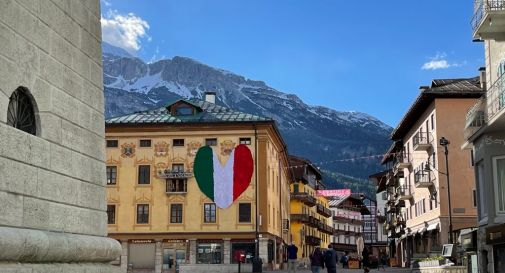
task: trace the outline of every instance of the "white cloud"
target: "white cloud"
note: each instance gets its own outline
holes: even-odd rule
[[[450,63],[447,59],[447,54],[443,52],[442,53],[438,52],[434,57],[430,57],[430,61],[427,62],[422,65],[421,69],[424,70],[431,70],[446,69],[452,67],[458,67],[462,65],[462,64],[455,63]],[[463,64],[466,63],[466,61],[463,63]]]
[[[105,0],[101,0],[101,1],[104,5],[108,7],[111,6],[111,5],[110,1]]]
[[[132,13],[129,13],[125,15],[120,14],[116,11],[109,11],[106,16],[101,18],[102,32],[102,37],[103,41],[122,48],[133,54],[135,54],[141,47],[141,38],[145,37],[150,38],[147,34],[147,30],[149,29],[149,25],[146,21]]]

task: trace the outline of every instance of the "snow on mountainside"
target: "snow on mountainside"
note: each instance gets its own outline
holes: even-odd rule
[[[151,63],[146,63],[140,59],[130,56],[117,55],[108,44],[103,56],[104,83],[106,102],[106,116],[110,117],[161,106],[174,99],[195,97],[202,98],[205,91],[215,91],[217,95],[217,103],[229,107],[250,113],[274,118],[287,143],[290,153],[306,157],[315,162],[383,153],[389,144],[388,136],[392,128],[366,113],[337,111],[326,107],[308,105],[295,95],[281,92],[268,86],[263,82],[248,79],[225,70],[214,68],[186,57],[176,57]],[[359,177],[365,177],[378,169],[377,160],[338,162],[324,167],[333,171]]]

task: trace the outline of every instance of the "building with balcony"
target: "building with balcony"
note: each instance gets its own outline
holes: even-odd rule
[[[363,225],[364,227],[363,215],[369,215],[370,212],[363,202],[364,195],[356,193],[352,193],[347,195],[337,196],[330,197],[329,205],[333,215],[333,222],[334,234],[331,239],[331,243],[336,251],[343,252],[347,251],[353,255],[355,255],[357,251],[357,238],[363,238]]]
[[[505,138],[505,0],[487,1],[474,1],[474,16],[472,20],[473,39],[484,42],[485,68],[481,69],[484,80],[485,93],[475,105],[468,110],[464,135],[466,142],[463,148],[472,152],[472,163],[474,167],[477,186],[478,212],[478,220],[479,226],[476,237],[479,266],[487,272],[505,272]]]
[[[451,181],[452,230],[455,238],[459,235],[459,230],[477,226],[476,217],[477,213],[474,197],[475,184],[470,154],[459,149],[464,142],[463,133],[465,126],[465,115],[468,108],[475,104],[483,93],[480,83],[480,78],[442,79],[433,80],[430,86],[421,87],[420,93],[392,133],[391,138],[394,142],[381,162],[387,171],[377,175],[378,192],[386,192],[386,229],[391,242],[390,256],[396,258],[395,262],[401,266],[409,266],[412,259],[425,257],[431,253],[439,253],[441,245],[449,242],[449,204],[444,147],[439,145],[439,138],[444,137],[451,142],[448,146],[449,166]]]
[[[290,193],[289,186],[292,182],[285,145],[273,120],[237,111],[216,105],[214,95],[208,92],[205,101],[195,99],[175,101],[165,107],[106,120],[106,158],[108,235],[121,242],[123,249],[119,265],[126,271],[128,266],[135,272],[178,272],[178,269],[215,272],[228,271],[236,268],[236,254],[241,252],[246,255],[245,271],[251,269],[251,259],[256,256],[262,258],[265,268],[278,268],[283,261],[284,247],[289,243]],[[232,160],[236,161],[245,157],[237,158],[236,147],[247,147],[251,154],[254,167],[250,181],[244,181],[243,192],[235,193],[236,185],[227,197],[211,189],[210,194],[205,190],[212,181],[197,181],[194,176],[195,158],[201,146],[210,149],[212,158],[209,162],[212,170]],[[215,201],[218,196],[233,198],[230,206],[220,208]],[[235,173],[240,166],[234,165]],[[214,179],[219,178],[214,170]],[[221,169],[222,175],[227,169]]]
[[[299,250],[299,255],[301,262],[309,265],[309,256],[316,247],[326,248],[330,242],[330,239],[333,234],[332,221],[331,217],[332,213],[328,205],[328,200],[323,196],[318,196],[317,191],[325,188],[320,171],[308,160],[297,156],[289,156],[291,166],[291,170],[294,176],[294,182],[291,186],[291,199],[290,203],[291,219],[291,238]]]

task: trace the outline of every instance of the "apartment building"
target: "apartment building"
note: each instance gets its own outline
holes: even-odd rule
[[[364,223],[363,219],[363,215],[368,215],[370,212],[363,202],[364,195],[356,193],[350,193],[352,194],[331,197],[329,203],[333,216],[333,227],[335,230],[331,243],[336,251],[343,252],[347,251],[353,255],[357,255],[357,244],[358,238],[363,239],[363,227]]]
[[[485,68],[481,73],[486,76],[483,82],[485,89],[485,93],[482,97],[468,112],[466,116],[466,127],[464,136],[467,142],[462,148],[472,150],[475,177],[477,183],[478,209],[478,221],[479,227],[474,240],[469,234],[467,240],[474,242],[467,247],[474,250],[476,244],[479,266],[483,272],[505,272],[505,135],[505,25],[505,1],[501,0],[491,1],[474,1],[474,16],[472,20],[473,34],[473,40],[484,43],[485,54]]]
[[[258,256],[262,259],[265,268],[278,268],[283,261],[285,247],[289,242],[290,194],[289,186],[292,182],[285,145],[273,120],[237,111],[216,105],[214,94],[208,93],[205,101],[194,99],[176,101],[164,107],[106,120],[107,207],[109,236],[120,241],[123,249],[120,264],[123,270],[165,272],[226,272],[237,269],[237,254],[244,254],[246,263],[242,269],[250,271],[252,259]],[[247,179],[245,150],[249,150],[253,161],[252,174],[241,192],[235,192],[237,179]],[[213,176],[216,183],[227,176],[233,177],[233,192],[221,187],[218,191],[211,185]],[[196,180],[197,166],[204,169],[211,179]],[[209,157],[200,162],[195,159],[198,152],[203,146]],[[227,207],[219,205],[217,198],[230,200]],[[230,159],[234,162],[233,168],[227,168]],[[216,173],[219,163],[224,168]],[[242,146],[242,153],[237,151]]]
[[[390,237],[395,239],[395,256],[399,265],[409,266],[412,258],[425,257],[431,253],[439,255],[443,244],[456,241],[460,230],[477,226],[477,213],[475,197],[475,185],[470,153],[459,149],[464,142],[463,133],[465,126],[465,115],[468,108],[475,104],[483,93],[479,77],[458,79],[437,79],[432,81],[431,85],[421,87],[420,93],[392,133],[391,138],[394,142],[381,163],[386,166],[385,179],[385,189],[388,194],[386,209],[387,215],[387,227]],[[448,152],[448,165],[446,165],[445,147]],[[450,185],[448,185],[448,177],[450,177]]]
[[[373,181],[376,186],[376,234],[375,232],[376,239],[373,250],[374,250],[374,255],[378,255],[379,258],[381,253],[385,253],[391,257],[392,251],[390,247],[391,246],[390,241],[388,237],[388,231],[386,228],[386,218],[388,214],[386,211],[386,205],[388,201],[388,193],[386,190],[386,175],[388,171],[383,171],[378,173],[374,174],[369,177],[371,181]],[[393,241],[393,247],[394,245],[394,238]]]
[[[297,156],[289,156],[291,169],[294,176],[294,182],[291,186],[291,231],[291,238],[299,250],[302,263],[310,264],[308,257],[316,247],[326,248],[330,242],[331,237],[334,231],[332,227],[331,211],[326,197],[317,194],[317,191],[325,188],[320,171],[308,160]]]

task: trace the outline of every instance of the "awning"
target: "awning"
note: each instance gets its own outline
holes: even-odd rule
[[[438,230],[439,223],[434,223],[436,224],[431,224],[427,227],[427,231]]]

